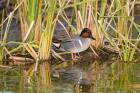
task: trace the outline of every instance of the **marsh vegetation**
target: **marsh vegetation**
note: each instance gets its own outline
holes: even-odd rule
[[[140,47],[139,43],[140,39],[140,29],[139,4],[140,0],[1,0],[0,3],[0,83],[0,92],[9,93],[70,93],[72,88],[76,93],[108,93],[108,91],[111,93],[115,93],[119,91],[123,93],[139,93],[139,73],[137,72],[139,69],[139,61]],[[52,43],[56,37],[59,41],[63,41],[63,39],[70,39],[81,32],[83,28],[89,28],[96,40],[92,42],[89,49],[79,54],[81,58],[75,61],[71,60],[71,56],[70,53],[64,52],[59,52],[52,48]],[[63,37],[63,33],[67,34],[67,37]],[[66,90],[62,87],[67,86]]]

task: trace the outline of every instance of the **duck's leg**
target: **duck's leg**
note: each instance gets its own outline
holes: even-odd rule
[[[75,58],[75,53],[71,53],[72,59],[73,60],[79,60]]]
[[[78,60],[80,58],[80,54],[78,53],[71,53],[72,57],[72,60]],[[77,56],[77,54],[78,54],[78,55]]]
[[[76,57],[81,58],[80,53],[77,53],[78,56]]]

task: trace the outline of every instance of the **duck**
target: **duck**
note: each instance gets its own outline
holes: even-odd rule
[[[83,29],[79,35],[69,40],[64,41],[62,40],[58,40],[52,43],[53,49],[59,51],[64,52],[68,52],[72,54],[72,59],[78,59],[76,58],[77,56],[74,57],[74,54],[78,53],[79,55],[79,53],[84,51],[88,49],[89,48],[92,41],[92,40],[96,40],[93,36],[91,30],[88,28],[83,28]]]

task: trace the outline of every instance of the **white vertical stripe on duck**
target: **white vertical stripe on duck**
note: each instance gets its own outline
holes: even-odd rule
[[[78,40],[81,47],[83,46],[82,41],[80,39]]]

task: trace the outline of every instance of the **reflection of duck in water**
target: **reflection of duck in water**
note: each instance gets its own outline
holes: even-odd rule
[[[87,74],[90,74],[83,71],[81,69],[75,68],[71,68],[73,69],[70,69],[58,71],[59,75],[59,78],[66,82],[70,82],[74,84],[74,91],[77,93],[91,93],[90,90],[91,92],[92,83],[91,85],[90,77],[88,77],[89,75]]]
[[[92,85],[90,81],[84,77],[82,72],[80,72],[80,77],[78,81],[77,80],[77,84],[76,82],[74,86],[75,93],[91,93],[91,91]]]

